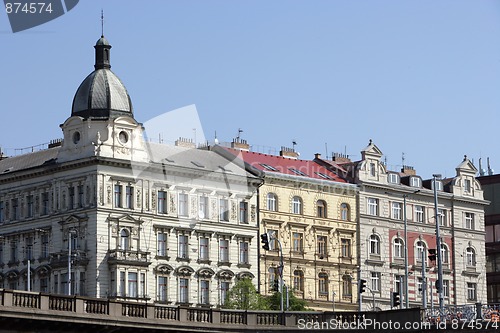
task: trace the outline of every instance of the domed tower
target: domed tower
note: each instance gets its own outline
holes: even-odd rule
[[[99,156],[146,162],[148,160],[143,139],[143,126],[134,119],[131,99],[123,83],[111,70],[110,53],[111,46],[105,37],[101,36],[95,45],[95,60],[94,71],[85,78],[78,88],[73,99],[71,116],[61,125],[64,135],[64,140],[57,160],[61,162],[95,156]]]

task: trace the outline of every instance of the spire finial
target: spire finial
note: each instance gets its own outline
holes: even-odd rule
[[[101,37],[104,37],[104,31],[103,33],[104,26],[104,22],[103,9],[101,9]]]

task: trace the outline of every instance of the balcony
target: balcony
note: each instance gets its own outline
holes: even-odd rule
[[[151,261],[149,260],[150,252],[143,251],[139,251],[123,250],[117,249],[115,250],[110,250],[109,255],[108,262],[111,264],[134,265],[142,266],[146,267],[150,265]]]
[[[68,252],[58,252],[56,253],[51,253],[49,261],[52,268],[67,267],[68,263]],[[72,265],[79,266],[86,266],[89,260],[86,255],[86,251],[76,250],[71,252],[71,261]]]

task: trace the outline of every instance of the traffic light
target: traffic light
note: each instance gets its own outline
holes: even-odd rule
[[[269,238],[267,233],[263,233],[265,234],[261,234],[261,243],[263,244],[262,247],[265,250],[269,250]]]
[[[438,278],[435,282],[435,287],[437,292],[439,293],[440,291],[439,280]]]
[[[432,261],[436,261],[436,249],[428,249],[429,254],[428,259]]]
[[[397,292],[392,292],[391,303],[391,307],[398,307],[396,306],[400,305],[400,294]]]
[[[360,287],[359,292],[360,294],[364,292],[365,292],[366,284],[367,281],[363,279],[360,279],[360,285],[359,289]]]

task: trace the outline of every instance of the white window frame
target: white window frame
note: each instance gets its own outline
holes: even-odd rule
[[[380,292],[381,286],[381,273],[379,272],[373,272],[372,270],[370,277],[370,282],[371,288],[373,292]]]
[[[302,203],[302,199],[298,196],[294,196],[292,199],[292,213],[295,214],[302,214],[302,208],[303,210]]]
[[[370,215],[374,216],[378,216],[378,199],[374,198],[368,198],[367,201],[367,207],[368,209],[367,214]]]
[[[189,195],[186,193],[179,193],[178,195],[178,199],[179,207],[178,214],[179,216],[183,216],[185,217],[189,215]]]
[[[381,254],[381,248],[380,239],[377,235],[373,234],[371,234],[369,240],[369,254],[371,255],[375,255],[380,256]]]
[[[391,206],[392,216],[393,219],[400,220],[402,219],[402,212],[401,214],[402,208],[402,203],[398,202],[392,202]]]
[[[424,223],[425,221],[425,207],[420,205],[416,205],[415,208],[415,222]]]
[[[405,258],[404,257],[404,243],[402,239],[400,238],[396,238],[395,240],[394,238],[393,249],[393,257],[399,259]]]
[[[276,194],[272,193],[268,193],[266,199],[266,206],[267,210],[272,211],[277,211],[277,198]]]
[[[189,236],[187,235],[181,234],[179,235],[178,236],[178,257],[184,259],[189,259],[188,245],[189,243]]]
[[[470,230],[474,230],[475,228],[474,213],[469,212],[465,212],[464,214],[465,228]]]

